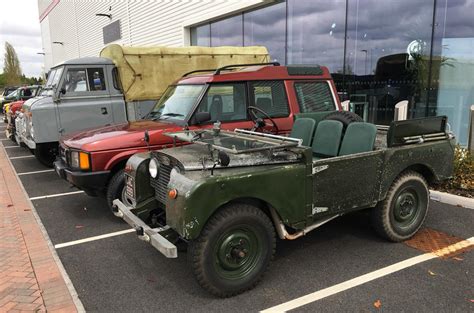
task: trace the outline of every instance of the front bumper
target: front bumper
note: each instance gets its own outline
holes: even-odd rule
[[[85,191],[89,195],[96,196],[104,192],[107,186],[108,181],[110,173],[110,171],[88,172],[75,171],[68,168],[65,162],[61,159],[57,159],[54,163],[54,168],[57,174],[63,179],[67,181],[80,189]]]
[[[169,226],[154,228],[150,227],[134,214],[131,212],[130,208],[125,205],[118,198],[113,201],[114,208],[113,206],[114,213],[116,216],[121,218],[136,230],[138,237],[142,240],[149,243],[164,255],[168,258],[177,258],[177,247],[160,234],[160,232],[168,230]]]

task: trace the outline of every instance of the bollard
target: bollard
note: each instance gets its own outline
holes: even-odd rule
[[[408,109],[408,101],[406,100],[404,100],[399,102],[395,105],[394,116],[394,120],[397,121],[401,120],[405,120],[407,119]]]
[[[469,125],[468,132],[469,130],[468,137],[468,150],[472,153],[474,153],[474,105],[471,105],[470,109],[469,120]]]
[[[349,111],[350,107],[350,100],[346,100],[346,101],[341,102],[341,104],[343,111]]]

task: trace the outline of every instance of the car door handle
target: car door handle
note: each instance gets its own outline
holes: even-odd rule
[[[106,107],[102,107],[101,109],[101,113],[104,115],[108,114],[108,112]]]

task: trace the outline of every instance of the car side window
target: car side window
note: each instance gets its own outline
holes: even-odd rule
[[[63,87],[66,93],[86,92],[93,91],[101,91],[106,90],[104,72],[102,68],[70,68],[67,72],[65,79],[63,83]]]
[[[259,81],[250,83],[251,101],[251,106],[257,107],[261,109],[265,112],[271,117],[287,117],[289,114],[289,108],[287,98],[283,81]]]
[[[198,112],[209,112],[211,116],[210,122],[214,122],[219,121],[223,122],[230,121],[243,120],[247,118],[246,110],[245,83],[230,83],[228,84],[219,84],[211,85],[198,107]]]
[[[87,70],[83,69],[71,68],[73,69],[68,69],[63,85],[64,90],[68,93],[81,92],[88,91],[88,89],[86,79],[86,71]]]
[[[334,99],[330,88],[327,82],[295,82],[294,86],[301,114],[302,113],[330,111],[336,110],[335,109]]]
[[[101,91],[106,90],[104,75],[104,72],[102,68],[88,68],[87,70],[89,86],[89,90],[94,91]]]

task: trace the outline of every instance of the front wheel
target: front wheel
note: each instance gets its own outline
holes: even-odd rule
[[[128,206],[132,206],[131,200],[127,197],[126,193],[125,184],[125,176],[124,171],[125,170],[121,169],[113,175],[107,187],[106,196],[108,206],[112,211],[113,204],[113,200],[118,199],[123,203]]]
[[[57,142],[55,143],[46,143],[36,144],[36,147],[33,152],[37,160],[44,165],[48,167],[53,167],[53,163],[55,160],[58,153],[58,144]]]
[[[235,204],[226,207],[217,212],[206,224],[199,237],[188,245],[188,256],[195,276],[200,285],[210,293],[220,297],[230,297],[253,288],[261,279],[269,266],[275,251],[275,235],[272,223],[265,213],[255,207],[244,204]]]
[[[392,184],[385,199],[374,208],[371,213],[372,225],[379,234],[389,240],[396,242],[404,241],[411,237],[418,231],[425,219],[428,211],[429,197],[429,192],[427,183],[423,176],[416,172],[408,171],[399,176]]]

